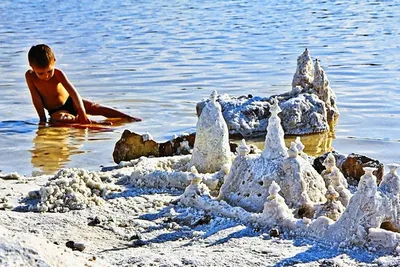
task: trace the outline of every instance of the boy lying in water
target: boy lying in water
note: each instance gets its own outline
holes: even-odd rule
[[[83,99],[63,72],[55,67],[56,60],[53,52],[50,47],[44,44],[39,44],[30,48],[28,55],[29,63],[32,69],[27,71],[25,75],[26,81],[31,94],[33,104],[37,112],[40,119],[40,124],[46,124],[46,115],[44,109],[48,111],[51,121],[57,123],[74,123],[87,124],[94,123],[86,115],[100,115],[109,118],[123,118],[132,121],[141,121],[141,119],[136,117],[131,116],[111,108]]]

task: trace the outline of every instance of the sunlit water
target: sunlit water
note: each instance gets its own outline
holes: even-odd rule
[[[290,91],[297,58],[307,46],[313,58],[320,59],[338,99],[338,104],[341,114],[335,130],[335,139],[307,137],[308,151],[321,152],[326,149],[336,149],[343,153],[359,152],[378,159],[385,163],[400,162],[400,19],[400,1],[204,1],[40,1],[21,1],[2,0],[0,5],[0,169],[4,172],[17,172],[30,175],[33,171],[51,173],[62,167],[81,167],[96,170],[101,166],[113,165],[112,154],[115,144],[125,128],[139,133],[150,132],[156,140],[163,141],[177,134],[194,131],[196,123],[195,104],[215,90],[235,96],[250,94],[263,96]],[[31,45],[45,42],[54,49],[58,66],[65,72],[84,98],[104,104],[144,119],[142,123],[131,123],[115,127],[110,131],[87,129],[37,127],[38,120],[24,78],[24,73],[28,68],[27,53]]]

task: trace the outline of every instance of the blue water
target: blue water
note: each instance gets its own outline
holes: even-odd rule
[[[320,59],[338,99],[341,115],[335,130],[335,139],[329,145],[343,153],[357,152],[377,158],[385,163],[400,162],[400,41],[400,1],[394,1],[184,1],[41,1],[16,1],[2,0],[0,4],[0,118],[0,169],[4,172],[17,171],[27,175],[33,171],[52,172],[62,167],[83,167],[89,169],[99,169],[100,165],[112,165],[112,151],[124,128],[140,133],[149,132],[158,140],[166,140],[177,134],[194,131],[196,123],[195,104],[214,90],[234,96],[249,94],[264,96],[289,91],[296,64],[296,60],[306,47],[310,50],[312,57]],[[57,66],[65,72],[83,97],[143,118],[144,122],[121,125],[108,132],[87,129],[61,128],[41,128],[30,124],[38,122],[24,79],[24,73],[28,68],[27,53],[31,45],[45,43],[51,46],[56,54]]]

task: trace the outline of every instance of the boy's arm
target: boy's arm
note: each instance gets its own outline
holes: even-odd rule
[[[40,95],[31,78],[31,74],[29,70],[25,73],[26,82],[30,92],[33,104],[36,110],[40,120],[40,123],[38,124],[45,124],[46,122],[46,117],[43,104]]]
[[[86,112],[83,102],[83,101],[80,95],[73,85],[62,71],[57,69],[55,73],[56,74],[58,79],[67,91],[71,97],[77,109],[78,114],[77,119],[81,124],[90,124],[91,122],[88,118]]]

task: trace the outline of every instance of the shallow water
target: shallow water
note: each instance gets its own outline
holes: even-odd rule
[[[394,162],[400,163],[400,74],[400,20],[400,5],[398,1],[214,1],[74,1],[5,1],[0,2],[0,143],[0,169],[4,172],[18,171],[23,174],[30,174],[34,171],[50,173],[62,167],[82,167],[95,170],[102,166],[113,165],[112,152],[124,129],[140,133],[149,132],[159,141],[167,140],[175,134],[194,131],[196,123],[195,104],[214,90],[234,96],[249,94],[264,96],[289,91],[296,64],[296,60],[306,47],[310,50],[312,57],[320,59],[338,99],[338,104],[341,114],[332,139],[307,137],[307,150],[319,152],[332,147],[343,153],[358,152],[378,159],[385,163]],[[38,120],[24,80],[24,73],[28,69],[27,54],[30,47],[38,43],[46,43],[52,47],[57,57],[57,66],[65,72],[83,97],[143,118],[144,122],[127,124],[115,127],[110,131],[87,129],[37,127]]]

